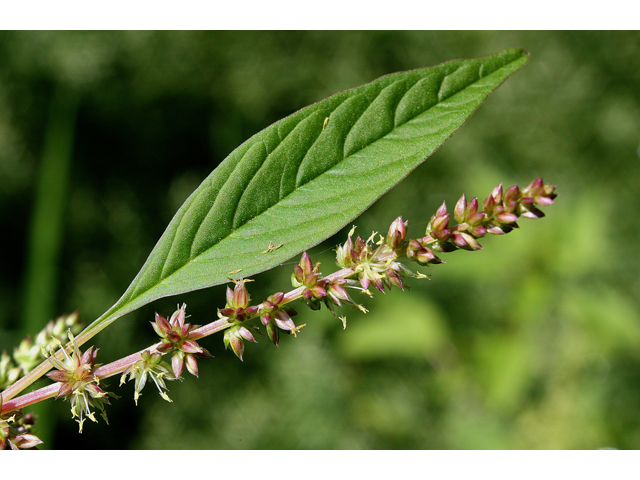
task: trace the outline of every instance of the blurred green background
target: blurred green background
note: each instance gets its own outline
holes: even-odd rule
[[[312,312],[298,303],[296,323],[308,323],[297,339],[285,337],[277,349],[264,337],[247,346],[243,364],[223,347],[221,334],[201,342],[217,358],[200,361],[200,377],[169,384],[172,405],[163,401],[149,385],[135,408],[131,383],[119,388],[114,378],[109,389],[124,397],[107,408],[111,425],[87,423],[81,436],[70,417],[68,402],[49,401],[49,422],[41,432],[49,448],[338,449],[635,449],[640,447],[640,285],[636,235],[640,230],[640,32],[458,32],[1,32],[0,39],[0,212],[4,251],[0,265],[0,349],[11,350],[26,333],[36,334],[51,317],[78,309],[87,323],[98,317],[124,292],[178,207],[221,160],[245,139],[289,113],[332,94],[394,72],[521,47],[531,52],[531,62],[496,91],[456,135],[397,187],[383,197],[357,220],[359,234],[384,231],[398,214],[410,221],[410,235],[421,236],[427,221],[444,199],[451,208],[462,193],[483,199],[497,183],[526,185],[537,176],[558,185],[558,198],[543,220],[520,222],[521,228],[504,237],[485,238],[482,252],[453,252],[427,271],[433,279],[409,281],[413,288],[364,301],[371,313],[346,310],[348,329],[326,311]],[[94,338],[102,364],[128,354],[155,341],[149,323],[155,310],[169,316],[178,302],[187,302],[192,323],[209,323],[224,304],[224,286],[155,302],[125,317]],[[290,264],[256,277],[250,288],[255,301],[289,286]],[[349,227],[309,252],[327,274],[334,270],[331,248],[345,239]]]

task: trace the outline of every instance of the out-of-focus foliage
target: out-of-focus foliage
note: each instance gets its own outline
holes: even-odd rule
[[[309,312],[303,304],[295,323],[308,323],[297,338],[282,338],[278,350],[264,337],[246,347],[243,364],[223,348],[221,334],[201,341],[217,358],[199,362],[201,379],[169,384],[173,404],[165,403],[149,386],[135,408],[131,386],[109,388],[124,397],[107,408],[111,425],[88,424],[81,437],[63,402],[52,402],[59,422],[51,448],[640,448],[640,267],[637,252],[640,218],[634,210],[640,202],[640,34],[636,32],[210,32],[2,32],[0,38],[0,211],[5,249],[0,268],[0,349],[12,349],[21,336],[27,236],[50,106],[60,91],[77,101],[77,116],[55,296],[57,309],[41,322],[78,308],[87,323],[99,316],[123,293],[180,204],[210,171],[243,140],[291,112],[340,90],[365,83],[384,74],[521,47],[532,53],[530,64],[494,93],[455,137],[357,220],[359,234],[385,229],[400,214],[409,220],[409,235],[419,236],[443,199],[452,208],[461,193],[484,198],[497,183],[524,185],[537,176],[558,185],[558,198],[543,220],[520,222],[521,228],[506,236],[486,239],[480,252],[455,252],[442,258],[448,263],[428,268],[432,280],[413,281],[411,289],[363,301],[371,313],[346,310],[348,329],[326,312]],[[224,288],[219,287],[157,302],[119,320],[95,338],[102,364],[153,342],[153,310],[168,315],[178,302],[187,302],[192,324],[212,321],[224,303]],[[290,264],[256,277],[249,290],[257,301],[289,286]],[[346,238],[346,230],[309,252],[325,274],[333,270],[332,247]]]

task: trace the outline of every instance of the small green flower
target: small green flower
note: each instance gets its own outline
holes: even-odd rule
[[[385,241],[384,237],[380,236],[375,248],[373,243],[376,231],[365,241],[359,235],[354,242],[351,238],[355,229],[350,230],[348,241],[337,249],[336,263],[343,268],[352,268],[358,277],[363,292],[370,294],[368,289],[371,284],[382,293],[385,293],[385,286],[389,289],[394,285],[404,289],[400,274],[403,268],[396,260],[405,246],[406,230],[408,223],[402,221],[400,216],[391,225],[390,232],[394,239]],[[342,293],[334,282],[333,289],[334,297]],[[353,286],[349,282],[347,286]]]
[[[126,382],[127,375],[129,375],[129,381],[135,380],[134,389],[135,387],[134,398],[136,405],[148,378],[151,378],[155,384],[162,398],[169,402],[173,402],[163,390],[168,390],[164,380],[176,380],[171,368],[166,362],[162,361],[162,354],[158,353],[152,353],[148,350],[141,353],[141,359],[127,368],[123,373],[121,377],[120,385]]]

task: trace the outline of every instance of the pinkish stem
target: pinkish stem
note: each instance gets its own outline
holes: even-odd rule
[[[59,389],[59,384],[55,383],[23,395],[11,400],[5,401],[2,405],[2,415],[56,396]],[[159,343],[133,354],[97,368],[93,373],[100,379],[108,378],[121,373],[138,361],[142,359],[141,354],[146,351],[155,351]],[[225,329],[231,325],[225,317],[193,330],[189,335],[189,339],[196,340],[211,335]],[[305,287],[299,287],[285,294],[284,298],[281,304],[289,303],[301,297]],[[325,277],[323,279],[334,280],[340,278],[345,278],[354,273],[353,268],[346,268]]]
[[[56,383],[20,396],[14,399],[9,400],[2,403],[2,410],[1,414],[3,415],[22,408],[56,396],[60,388],[60,384]]]

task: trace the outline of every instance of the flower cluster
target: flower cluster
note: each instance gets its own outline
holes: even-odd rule
[[[244,340],[257,343],[251,331],[255,328],[246,322],[258,313],[258,306],[250,306],[250,296],[244,284],[249,280],[241,280],[236,282],[233,291],[227,286],[226,295],[226,303],[225,308],[218,310],[218,317],[227,320],[231,326],[225,331],[223,339],[226,348],[230,347],[239,359],[243,361],[244,347]]]
[[[298,315],[294,309],[286,305],[287,301],[284,292],[278,292],[268,297],[262,304],[255,306],[250,306],[250,296],[245,284],[250,280],[237,280],[232,291],[228,286],[226,296],[227,300],[225,308],[218,311],[219,318],[226,320],[230,325],[226,330],[224,336],[224,343],[226,348],[230,348],[240,360],[243,360],[244,348],[244,341],[257,342],[252,332],[259,330],[247,321],[258,317],[265,328],[270,339],[278,347],[280,330],[295,336],[302,326],[296,326],[291,317]]]
[[[336,257],[336,264],[343,268],[350,268],[357,276],[363,291],[370,295],[369,286],[373,285],[379,292],[385,293],[385,286],[390,289],[394,286],[404,290],[403,276],[417,276],[398,261],[399,257],[404,254],[407,246],[406,237],[408,222],[403,222],[399,216],[390,226],[387,240],[379,234],[379,240],[374,244],[376,231],[365,241],[359,236],[353,241],[352,237],[354,229],[349,232],[347,243],[338,247]],[[353,287],[353,283],[347,284]]]
[[[542,178],[538,178],[521,191],[516,184],[503,192],[503,186],[499,184],[483,202],[484,211],[478,211],[479,204],[476,197],[467,203],[464,195],[457,201],[454,211],[455,226],[450,226],[450,216],[444,202],[431,219],[426,230],[426,236],[420,239],[412,239],[406,255],[421,264],[442,262],[433,252],[449,252],[457,249],[478,250],[482,248],[477,240],[488,234],[505,234],[518,227],[517,221],[520,216],[533,219],[541,218],[545,214],[536,207],[551,205],[555,196],[556,185],[543,184]]]
[[[169,389],[166,387],[165,380],[176,380],[171,368],[166,362],[162,361],[162,353],[152,353],[147,350],[141,353],[141,359],[129,366],[122,374],[120,384],[121,385],[127,381],[126,377],[129,375],[129,381],[135,380],[134,387],[134,400],[137,405],[141,392],[149,377],[154,382],[162,398],[169,402],[173,402],[164,391]]]
[[[291,317],[298,314],[294,309],[283,304],[285,293],[282,291],[270,296],[263,302],[262,307],[259,312],[262,324],[266,327],[267,333],[272,342],[277,346],[279,345],[279,331],[281,330],[295,335],[298,329],[293,321]]]
[[[212,355],[192,338],[191,331],[197,327],[185,322],[185,314],[186,304],[183,304],[180,308],[173,313],[169,320],[162,316],[156,313],[156,321],[151,323],[155,331],[162,339],[162,343],[156,347],[157,351],[163,354],[172,352],[172,367],[174,378],[180,378],[183,370],[186,363],[187,371],[198,378],[198,366],[196,356],[205,357],[211,357]]]
[[[342,278],[333,279],[323,278],[320,277],[319,264],[313,265],[308,254],[304,251],[299,264],[294,267],[294,271],[291,278],[292,284],[295,288],[302,288],[302,297],[307,304],[312,310],[319,310],[322,302],[335,314],[333,305],[341,306],[342,302],[353,303],[343,286],[347,284],[347,280]]]
[[[97,422],[92,408],[97,408],[108,425],[108,419],[104,408],[105,404],[109,404],[108,396],[116,397],[113,393],[104,391],[100,386],[100,380],[93,372],[98,366],[95,362],[98,350],[91,347],[82,354],[75,341],[73,334],[69,330],[68,334],[72,350],[70,356],[60,342],[58,344],[64,357],[62,361],[52,355],[47,358],[56,369],[46,374],[48,378],[61,384],[57,396],[70,401],[72,417],[77,419],[81,434],[83,429],[83,424],[86,418]]]

